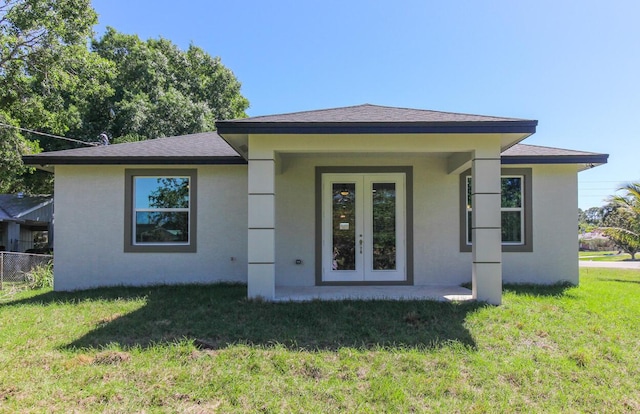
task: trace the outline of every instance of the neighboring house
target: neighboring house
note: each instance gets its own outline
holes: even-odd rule
[[[403,285],[414,286],[455,285],[472,281],[474,298],[496,304],[501,302],[501,283],[578,283],[577,242],[577,172],[606,162],[608,155],[519,144],[535,132],[538,121],[367,105],[348,107],[216,122],[217,132],[39,154],[23,157],[26,163],[55,171],[56,221],[55,290],[72,290],[97,286],[228,281],[248,283],[248,296],[275,300],[278,289],[298,285],[332,290],[337,286]]]
[[[50,250],[53,234],[53,196],[27,196],[19,193],[17,194],[0,194],[0,250],[16,252],[23,252],[27,251],[44,252]]]
[[[583,232],[578,234],[579,250],[582,251],[592,251],[615,250],[619,249],[611,239],[606,236],[598,229],[597,229],[592,232]]]

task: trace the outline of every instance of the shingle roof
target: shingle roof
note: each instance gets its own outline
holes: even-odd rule
[[[0,194],[0,220],[5,219],[14,219],[19,217],[38,207],[51,203],[53,201],[53,197],[44,195],[18,197],[18,195],[10,194]]]
[[[58,151],[38,154],[24,157],[25,163],[33,165],[81,164],[89,165],[94,164],[242,164],[247,163],[219,135],[214,132],[196,134],[105,146]],[[549,163],[588,163],[599,164],[607,162],[608,155],[604,154],[525,144],[516,144],[502,153],[502,164]]]
[[[502,156],[574,156],[597,155],[603,155],[597,153],[558,148],[525,144],[517,144],[512,147],[502,152]]]
[[[281,123],[298,122],[308,123],[363,122],[369,123],[392,122],[485,122],[508,121],[525,121],[521,119],[466,114],[417,109],[383,106],[368,104],[361,105],[318,110],[305,111],[283,114],[260,116],[233,120],[229,122],[245,123],[258,122]]]
[[[365,133],[370,134],[389,133],[489,133],[493,132],[504,133],[534,133],[538,121],[521,119],[456,113],[363,104],[355,106],[263,116],[233,120],[219,121],[215,124],[220,135],[250,133]]]
[[[23,157],[25,163],[33,165],[76,164],[242,164],[247,162],[215,132],[200,133],[180,136],[160,138],[143,141],[49,152],[42,153]]]

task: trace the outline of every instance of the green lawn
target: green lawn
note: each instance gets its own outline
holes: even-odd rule
[[[622,261],[631,259],[631,255],[626,253],[622,253],[618,254],[618,251],[579,251],[579,260],[586,261]]]
[[[503,306],[422,302],[323,302],[274,304],[246,301],[244,286],[195,286],[103,289],[72,293],[26,292],[10,295],[0,291],[0,412],[372,412],[608,412],[640,412],[640,275],[639,271],[583,268],[580,287],[554,287],[506,286]]]

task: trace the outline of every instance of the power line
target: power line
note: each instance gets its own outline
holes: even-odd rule
[[[585,181],[580,181],[580,183],[622,183],[627,182],[630,180],[628,179],[620,179],[622,180],[610,181],[591,181],[593,180]]]
[[[95,146],[100,145],[96,143],[92,143],[66,137],[50,134],[24,128],[0,122],[0,126],[17,129],[18,130],[38,135],[59,139],[65,140],[86,145],[91,146]]]
[[[616,191],[621,191],[623,190],[618,190],[607,188],[589,188],[579,187],[579,191],[610,191],[612,190],[618,192]]]

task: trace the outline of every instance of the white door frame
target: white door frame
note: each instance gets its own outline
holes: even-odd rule
[[[405,172],[357,172],[341,173],[325,173],[321,175],[321,195],[322,251],[321,255],[322,265],[321,283],[373,284],[407,283],[407,225],[406,191],[407,179]],[[395,183],[395,222],[396,255],[395,269],[385,270],[375,270],[373,262],[373,199],[373,183]],[[344,223],[345,230],[352,230],[348,227],[355,224],[354,241],[354,269],[344,270],[337,269],[334,260],[333,231],[333,187],[334,183],[345,184],[352,184],[355,189],[355,216],[352,224]]]

